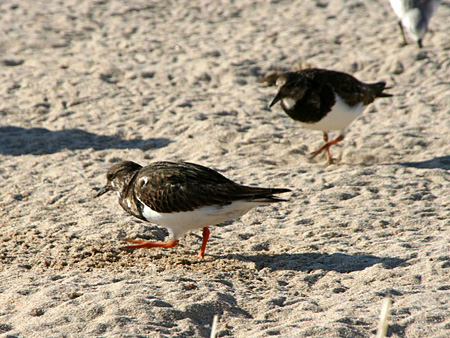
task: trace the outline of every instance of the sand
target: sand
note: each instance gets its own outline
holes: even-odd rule
[[[3,0],[0,7],[0,337],[209,337],[214,315],[219,315],[217,337],[374,337],[384,297],[392,298],[388,337],[450,337],[450,34],[450,5],[443,2],[432,20],[422,51],[414,44],[402,46],[395,15],[386,1],[169,1]],[[106,169],[119,160],[133,160],[143,165],[159,160],[185,160],[212,167],[231,179],[249,185],[290,188],[289,201],[255,209],[240,219],[213,228],[204,261],[195,258],[201,243],[200,230],[182,238],[178,248],[127,252],[120,249],[123,237],[164,240],[167,230],[133,218],[121,209],[114,194],[92,200],[96,188],[104,186]],[[269,72],[294,69],[300,63],[348,72],[365,82],[386,81],[394,98],[377,100],[348,129],[345,141],[332,150],[339,163],[328,166],[324,157],[308,160],[308,154],[322,144],[321,132],[305,129],[287,116],[278,105],[271,110],[266,107],[277,91],[258,80]]]

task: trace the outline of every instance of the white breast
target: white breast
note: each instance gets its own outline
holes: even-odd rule
[[[177,239],[189,231],[204,227],[221,223],[226,221],[235,219],[245,214],[260,203],[242,201],[237,201],[225,206],[212,206],[202,207],[192,211],[185,212],[165,213],[161,213],[153,210],[149,207],[144,205],[143,215],[148,221],[167,228],[169,231],[172,238]]]
[[[403,16],[406,11],[405,4],[405,0],[390,0],[390,3],[392,8],[399,19],[402,19]]]
[[[364,111],[365,107],[362,102],[352,107],[346,104],[344,100],[343,100],[339,95],[335,94],[336,102],[331,111],[321,120],[315,123],[309,123],[299,122],[304,126],[311,129],[324,131],[337,130],[342,131],[355,119]]]

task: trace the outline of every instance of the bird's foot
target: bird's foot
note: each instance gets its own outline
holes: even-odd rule
[[[309,158],[311,159],[315,157],[324,151],[328,152],[326,153],[328,164],[332,164],[336,162],[335,161],[331,156],[330,147],[335,144],[343,140],[344,139],[344,135],[339,135],[337,138],[331,141],[327,141],[328,137],[324,137],[324,140],[326,140],[325,144],[324,144],[317,150],[311,153]]]
[[[329,149],[332,144],[331,142],[326,142],[326,143],[322,145],[319,149],[311,153],[310,152],[309,159],[313,159],[314,158],[318,155],[324,151],[327,151],[327,160],[329,155],[330,151]],[[330,156],[331,158],[331,155]]]
[[[329,165],[334,164],[336,163],[336,159],[332,157],[329,154],[329,148],[325,150],[327,150],[327,162]],[[318,149],[318,150],[311,153],[310,152],[309,159],[313,159],[314,158],[318,155],[324,151],[324,149]]]
[[[167,242],[155,242],[142,240],[132,239],[124,239],[124,241],[129,243],[133,243],[135,245],[129,245],[122,247],[122,249],[127,250],[133,250],[137,249],[146,248],[146,249],[158,247],[163,248],[172,248],[178,245],[179,241],[174,239]]]
[[[314,158],[322,152],[323,152],[324,148],[323,150],[322,147],[320,148],[319,149],[315,151],[310,153],[308,157],[309,159],[313,159]]]
[[[336,159],[330,156],[329,158],[327,155],[327,161],[328,165],[331,165],[336,163]]]

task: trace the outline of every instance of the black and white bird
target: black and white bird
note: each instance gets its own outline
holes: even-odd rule
[[[279,202],[286,200],[275,197],[274,194],[289,192],[289,189],[264,188],[246,186],[233,182],[214,170],[197,164],[185,162],[156,162],[144,167],[132,161],[123,161],[112,166],[107,173],[107,183],[94,197],[98,197],[109,191],[116,191],[119,198],[119,203],[126,212],[142,220],[148,221],[167,228],[170,234],[170,240],[166,242],[155,242],[131,239],[125,240],[131,244],[124,249],[152,248],[156,247],[171,248],[178,245],[180,237],[193,230],[203,228],[203,240],[198,256],[203,259],[210,232],[208,226],[235,219],[243,215],[256,206]]]
[[[405,36],[404,29],[408,32],[412,39],[418,44],[419,48],[422,48],[422,40],[428,29],[429,21],[442,0],[390,0],[391,6],[398,18],[398,24],[403,38],[404,44],[408,44]]]
[[[344,131],[348,125],[360,115],[369,104],[379,97],[388,97],[393,96],[383,92],[386,87],[386,82],[380,82],[369,84],[360,81],[348,74],[336,71],[314,68],[310,68],[293,72],[289,72],[279,75],[276,81],[279,91],[269,105],[269,108],[280,101],[282,109],[293,119],[299,122],[304,126],[311,129],[323,131],[325,144],[311,154],[313,158],[322,152],[326,151],[328,163],[335,163],[328,148],[344,139]],[[327,132],[333,130],[341,131],[336,139],[329,141]]]

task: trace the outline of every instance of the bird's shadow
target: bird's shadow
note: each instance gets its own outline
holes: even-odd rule
[[[138,139],[123,140],[119,137],[111,135],[101,135],[90,133],[80,129],[68,129],[52,131],[45,128],[26,128],[14,126],[2,126],[0,129],[0,154],[19,156],[29,154],[39,155],[46,154],[51,154],[66,149],[72,150],[93,148],[94,150],[117,149],[124,149],[135,148],[145,150],[162,148],[171,143],[170,139],[162,138]]]
[[[450,156],[446,156],[436,157],[430,160],[415,162],[403,162],[395,163],[402,166],[417,168],[420,169],[439,169],[437,168],[444,169],[450,169]]]
[[[278,270],[283,270],[302,271],[309,272],[317,270],[330,271],[334,271],[342,273],[347,273],[355,271],[361,271],[376,264],[380,264],[387,269],[392,269],[397,267],[406,263],[404,259],[388,257],[380,257],[372,255],[362,254],[356,254],[352,255],[340,253],[326,254],[328,253],[294,253],[272,254],[261,253],[254,255],[248,255],[230,254],[225,257],[246,261],[254,262],[257,270],[268,268],[273,271]]]

